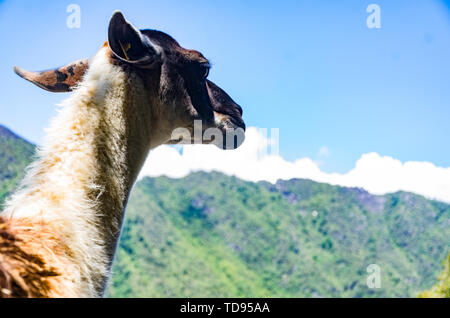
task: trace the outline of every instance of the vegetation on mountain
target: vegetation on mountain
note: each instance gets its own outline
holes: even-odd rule
[[[420,294],[419,297],[424,298],[450,298],[450,253],[444,261],[443,260],[443,265],[444,269],[438,278],[438,283],[428,290]]]
[[[0,202],[3,202],[10,192],[11,190],[15,188],[20,180],[23,176],[25,167],[30,163],[35,152],[35,146],[16,135],[5,127],[0,124]]]
[[[230,296],[265,297],[413,297],[433,284],[438,273],[440,260],[448,253],[450,206],[409,193],[400,192],[383,196],[374,196],[360,189],[351,189],[303,180],[280,181],[276,184],[247,182],[218,173],[199,172],[178,180],[161,177],[144,179],[136,185],[129,203],[125,226],[109,290],[109,296],[166,297],[225,297]],[[381,267],[381,289],[370,289],[367,285],[367,268],[371,263]]]

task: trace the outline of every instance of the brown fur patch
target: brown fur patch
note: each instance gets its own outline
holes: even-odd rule
[[[61,250],[60,245],[53,235],[46,230],[47,225],[43,226],[38,224],[34,224],[25,219],[11,220],[0,218],[0,298],[17,297],[59,297],[64,296],[64,280],[59,269],[62,262],[52,263],[57,254],[61,257]]]

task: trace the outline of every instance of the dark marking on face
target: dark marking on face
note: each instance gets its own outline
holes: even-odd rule
[[[67,70],[71,76],[74,76],[75,75],[74,70],[74,65],[70,65]]]
[[[64,83],[57,83],[53,85],[45,85],[45,87],[47,90],[54,91],[58,91],[62,92],[66,91],[70,91],[71,89],[69,85]]]
[[[55,72],[56,78],[57,83],[62,83],[67,79],[68,75],[58,70],[53,71]]]

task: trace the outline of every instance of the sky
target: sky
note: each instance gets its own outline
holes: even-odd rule
[[[106,38],[109,19],[114,9],[120,9],[130,21],[140,28],[159,29],[173,36],[185,47],[199,50],[212,61],[211,79],[227,91],[243,108],[247,127],[279,128],[279,157],[288,162],[309,159],[324,173],[346,175],[355,169],[367,153],[398,161],[403,165],[409,162],[429,163],[437,168],[450,167],[450,57],[450,1],[433,0],[361,1],[302,1],[298,0],[270,1],[259,0],[193,1],[170,0],[160,1],[22,1],[0,0],[0,34],[2,41],[0,53],[0,122],[27,139],[38,144],[42,141],[44,129],[55,114],[55,105],[65,99],[67,94],[54,94],[43,91],[17,77],[12,70],[14,64],[30,70],[41,70],[63,65],[73,60],[93,56]],[[381,28],[368,29],[366,8],[374,2],[381,8]],[[73,2],[81,7],[81,28],[68,28],[66,22],[69,15],[65,10]]]

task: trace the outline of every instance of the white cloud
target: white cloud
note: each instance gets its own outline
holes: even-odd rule
[[[174,178],[183,177],[194,171],[218,171],[230,175],[234,175],[242,179],[250,181],[258,181],[265,180],[273,183],[280,179],[304,178],[326,183],[351,187],[361,187],[374,194],[384,194],[401,190],[421,194],[429,198],[436,199],[450,203],[450,168],[438,167],[428,162],[407,162],[403,163],[393,158],[373,153],[363,154],[356,163],[355,168],[344,174],[323,172],[315,162],[309,158],[302,158],[292,162],[288,161],[277,155],[268,154],[264,151],[270,141],[254,127],[249,127],[246,133],[246,139],[242,146],[236,150],[230,151],[223,151],[214,146],[198,145],[184,146],[182,154],[174,147],[166,146],[161,146],[151,152],[139,177],[164,175]]]

